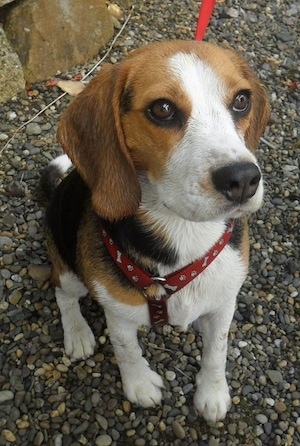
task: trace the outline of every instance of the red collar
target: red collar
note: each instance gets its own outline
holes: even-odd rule
[[[106,229],[102,228],[102,234],[103,240],[108,251],[116,264],[135,287],[141,291],[145,297],[148,303],[151,322],[151,325],[168,324],[167,298],[178,291],[188,284],[207,268],[220,253],[230,240],[235,225],[235,221],[231,220],[230,224],[223,234],[208,252],[202,257],[180,269],[163,277],[154,277],[137,266],[131,260],[125,253],[120,250],[118,246],[108,233]],[[160,291],[159,296],[155,295],[155,289]],[[163,294],[161,297],[161,291],[163,288]]]

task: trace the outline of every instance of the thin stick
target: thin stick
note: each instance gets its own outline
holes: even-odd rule
[[[95,65],[83,78],[83,80],[87,78],[106,58],[109,54],[113,48],[114,45],[119,37],[122,33],[127,24],[131,17],[135,6],[133,4],[130,10],[130,12],[120,30],[115,37],[112,42],[104,56],[98,61]]]
[[[172,365],[174,366],[172,367],[184,376],[189,380],[191,380],[191,377],[189,376],[178,367],[176,365]]]
[[[108,56],[116,42],[124,30],[126,26],[132,15],[134,8],[134,4],[131,8],[130,12],[118,33],[117,33],[105,54],[83,78],[82,80],[86,79],[90,75]],[[61,99],[68,93],[65,92],[55,99],[49,104],[42,109],[35,115],[30,119],[17,128],[11,137],[0,151],[0,155],[4,151],[19,132],[40,115],[54,104]]]
[[[66,93],[64,93],[54,100],[49,104],[42,109],[35,115],[30,119],[17,128],[13,134],[9,139],[1,150],[0,153],[1,154],[20,131],[40,115],[46,110],[50,107],[60,99],[66,95]]]
[[[144,344],[149,347],[154,349],[159,350],[166,352],[174,353],[174,351],[170,349],[163,347],[157,346],[156,344],[143,340]]]
[[[269,147],[270,148],[274,150],[276,150],[276,146],[271,143],[264,138],[262,136],[260,139],[262,143],[263,143]]]

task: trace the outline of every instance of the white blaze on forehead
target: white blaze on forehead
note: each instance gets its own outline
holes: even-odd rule
[[[200,100],[204,109],[210,104],[202,100],[206,98],[213,98],[224,104],[225,98],[225,89],[220,79],[209,65],[202,61],[196,56],[192,54],[179,53],[170,58],[170,67],[172,72],[181,82],[193,105],[198,105]]]
[[[227,104],[228,98],[235,93],[230,91],[220,74],[215,72],[213,68],[193,54],[182,53],[178,53],[169,59],[169,66],[172,73],[179,81],[192,107],[191,114],[188,119],[186,137],[194,146],[200,144],[205,147],[207,155],[213,155],[220,159],[224,151],[233,161],[237,161],[242,152],[248,152],[244,144],[243,136],[236,127],[234,120]]]

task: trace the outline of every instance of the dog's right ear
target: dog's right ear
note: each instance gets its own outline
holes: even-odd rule
[[[69,156],[79,173],[90,189],[93,207],[98,214],[106,219],[117,220],[133,214],[138,209],[141,193],[136,171],[126,145],[120,121],[120,103],[126,77],[119,65],[106,64],[101,70],[91,81],[87,86],[72,102],[62,116],[58,129],[58,139],[64,150]]]

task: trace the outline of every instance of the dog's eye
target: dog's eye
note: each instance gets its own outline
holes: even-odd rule
[[[149,106],[148,111],[150,116],[157,120],[162,121],[167,121],[172,120],[175,114],[176,109],[174,105],[171,102],[164,99],[158,99]]]
[[[146,109],[145,112],[146,117],[154,124],[157,126],[170,129],[180,129],[183,127],[185,120],[185,113],[181,110],[171,101],[167,99],[161,98],[150,103]]]
[[[234,99],[232,106],[232,109],[234,113],[241,113],[245,114],[250,108],[251,102],[251,98],[250,91],[246,90],[243,90],[238,93]]]

